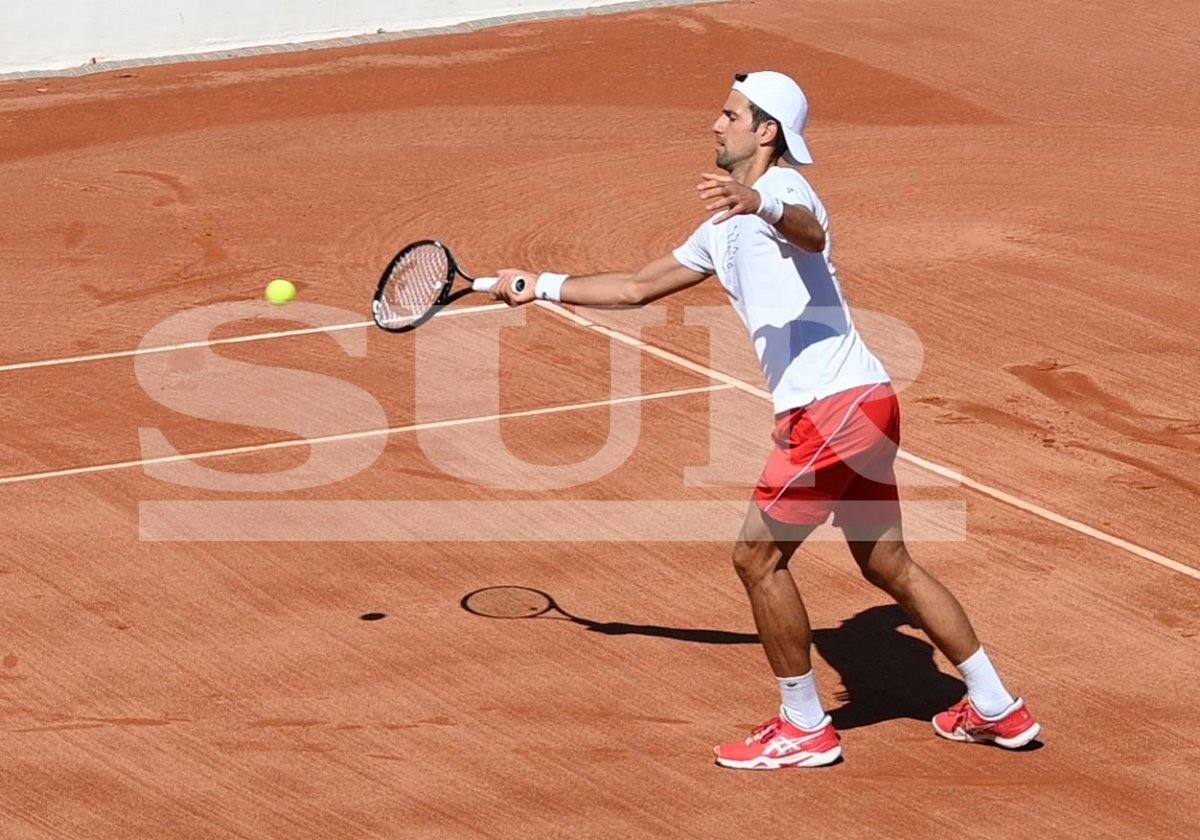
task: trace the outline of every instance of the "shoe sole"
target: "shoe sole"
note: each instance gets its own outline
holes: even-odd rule
[[[938,727],[936,720],[931,722],[935,733],[948,740],[970,743],[991,743],[1006,749],[1018,749],[1025,746],[1036,738],[1040,733],[1042,728],[1040,723],[1035,722],[1029,728],[1010,738],[987,735],[974,736],[959,730],[952,732],[947,732]]]
[[[731,769],[754,770],[772,770],[802,767],[815,767],[828,765],[834,763],[842,757],[842,750],[840,745],[830,750],[821,753],[803,752],[776,758],[765,756],[760,756],[753,759],[742,761],[721,758],[717,756],[715,760],[718,765]]]

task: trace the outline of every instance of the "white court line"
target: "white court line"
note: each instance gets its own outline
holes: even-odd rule
[[[475,424],[513,418],[519,418],[577,411],[610,406],[659,400],[723,390],[732,387],[724,383],[631,396],[489,415],[427,422],[386,428],[308,438],[296,438],[223,449],[179,454],[21,475],[0,476],[0,485],[103,472],[150,465],[242,454],[418,431]]]
[[[1146,548],[998,489],[969,478],[954,470],[900,449],[897,456],[902,460],[945,478],[955,481],[990,498],[1124,551],[1178,573],[1200,580],[1200,571]],[[557,304],[539,300],[537,304],[549,311],[578,325],[644,351],[649,354],[697,373],[708,376],[731,387],[767,401],[771,400],[770,393],[733,377],[694,362],[676,354],[629,335],[593,322]]]
[[[220,339],[201,340],[170,345],[163,345],[136,349],[70,357],[66,357],[0,365],[0,372],[89,362],[175,351],[194,348],[241,343],[362,328],[373,326],[374,322],[369,320],[318,327],[263,333]],[[435,313],[434,317],[450,317],[508,308],[503,302],[478,306],[448,308]],[[281,318],[287,317],[281,313]]]

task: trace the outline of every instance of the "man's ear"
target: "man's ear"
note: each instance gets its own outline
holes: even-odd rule
[[[760,138],[760,145],[772,145],[781,131],[780,125],[773,120],[765,120],[760,124],[758,133]]]

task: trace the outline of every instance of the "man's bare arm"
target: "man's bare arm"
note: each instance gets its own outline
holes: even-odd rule
[[[727,175],[704,173],[697,188],[701,199],[707,202],[705,209],[714,212],[724,210],[723,215],[714,222],[720,224],[737,215],[758,213],[762,202],[762,197],[757,190],[737,182]],[[775,223],[775,227],[783,237],[792,244],[808,252],[818,253],[824,250],[826,242],[825,232],[815,214],[804,206],[784,203],[782,217]]]
[[[709,275],[698,272],[681,265],[672,255],[667,255],[649,263],[637,272],[629,273],[620,272],[570,277],[562,287],[562,302],[580,305],[613,305],[640,306],[662,298],[703,281]]]
[[[708,275],[683,266],[670,254],[651,262],[636,272],[613,272],[569,277],[561,287],[560,294],[562,302],[581,306],[640,306],[702,282]],[[515,306],[534,300],[536,283],[527,283],[523,292],[515,292],[512,281],[519,276],[529,278],[534,276],[531,272],[512,269],[498,271],[499,281],[492,291],[493,297]]]
[[[826,241],[825,231],[812,211],[800,205],[784,204],[784,212],[779,221],[775,223],[775,228],[792,244],[808,252],[818,253],[824,250]]]

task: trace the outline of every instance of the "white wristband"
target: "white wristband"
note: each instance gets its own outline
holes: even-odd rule
[[[782,218],[784,210],[784,203],[777,197],[765,192],[759,191],[760,201],[760,206],[755,214],[769,224],[774,225]]]
[[[555,302],[561,302],[561,290],[569,275],[549,272],[544,272],[538,276],[535,286],[535,298],[542,300],[547,300]]]

